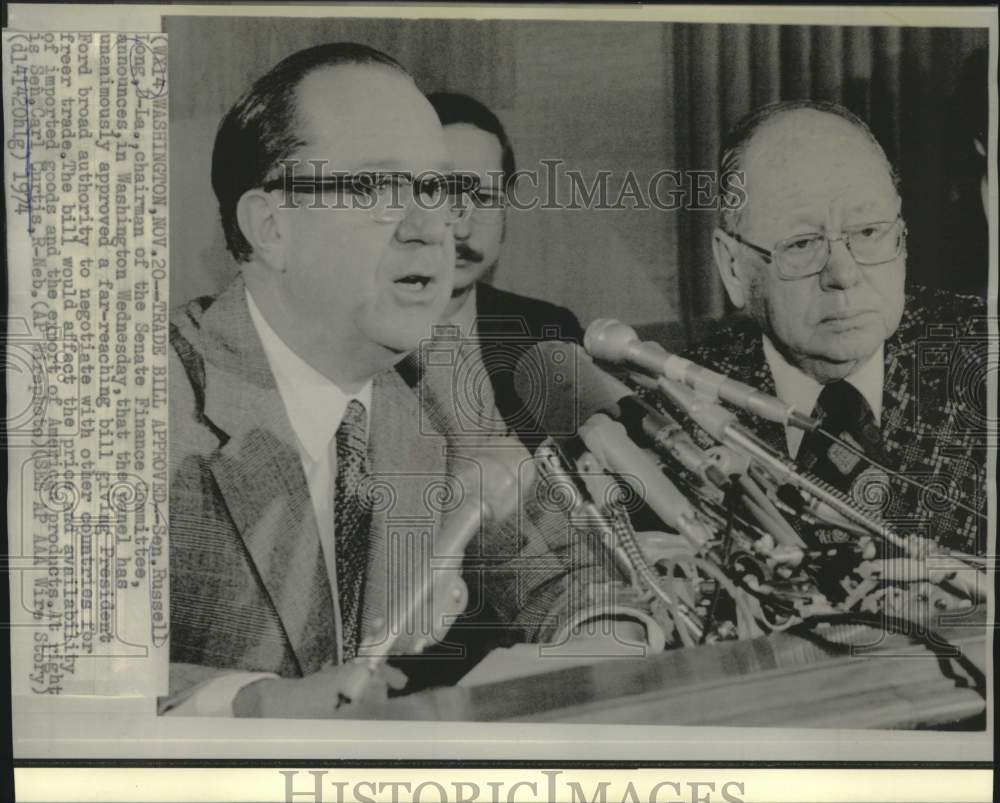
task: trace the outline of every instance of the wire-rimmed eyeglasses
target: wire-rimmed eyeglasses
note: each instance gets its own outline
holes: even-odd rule
[[[869,266],[884,264],[895,260],[903,250],[907,230],[900,216],[893,220],[871,222],[842,228],[840,236],[833,237],[821,232],[793,236],[779,241],[771,250],[748,241],[735,233],[729,233],[730,237],[774,263],[781,277],[790,280],[805,278],[822,272],[830,260],[832,243],[843,241],[854,260],[860,265]]]

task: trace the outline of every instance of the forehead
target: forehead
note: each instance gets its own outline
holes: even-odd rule
[[[831,206],[850,211],[882,210],[897,203],[897,195],[886,160],[864,133],[847,121],[834,115],[814,110],[796,110],[768,123],[755,135],[747,149],[744,161],[748,202],[746,219],[749,225],[802,217],[819,217],[822,222]]]
[[[381,65],[342,65],[318,69],[306,76],[299,85],[296,92],[298,133],[305,143],[298,152],[302,157],[327,159],[332,169],[348,170],[364,166],[386,166],[419,170],[444,168],[450,164],[437,115],[408,75]]]
[[[445,126],[444,131],[445,142],[456,170],[475,173],[484,178],[487,173],[502,171],[502,149],[499,139],[493,134],[467,123],[457,123]]]

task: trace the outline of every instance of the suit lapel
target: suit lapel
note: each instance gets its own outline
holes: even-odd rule
[[[296,440],[248,310],[242,281],[236,282],[219,297],[202,318],[206,385],[205,415],[229,437],[209,465],[235,525],[284,628],[288,641],[304,674],[317,670],[334,652],[334,609],[320,544],[318,529]]]
[[[476,286],[476,331],[479,341],[480,358],[487,373],[493,392],[498,411],[505,419],[509,416],[510,396],[513,392],[512,375],[513,365],[509,349],[501,338],[501,325],[497,319],[496,294],[492,287],[482,282]],[[502,370],[505,353],[507,363],[506,370]]]
[[[533,344],[538,333],[532,330],[532,325],[518,310],[505,306],[502,295],[492,286],[480,283],[477,288],[477,327],[481,360],[492,387],[496,409],[508,428],[531,453],[545,438],[539,433],[538,422],[527,418],[525,406],[515,390],[515,369],[522,356]]]
[[[882,449],[891,466],[903,465],[902,453],[906,444],[912,443],[924,435],[914,411],[915,389],[911,387],[913,372],[909,361],[913,356],[905,352],[898,337],[894,335],[885,345],[882,417],[880,422]]]
[[[729,376],[755,388],[768,395],[776,396],[777,392],[773,376],[765,356],[761,335],[751,338],[743,359],[731,366]],[[784,426],[755,416],[744,410],[738,410],[737,416],[741,424],[755,433],[782,455],[787,456],[788,450]]]

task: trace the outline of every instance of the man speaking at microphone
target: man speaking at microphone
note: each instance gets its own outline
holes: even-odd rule
[[[896,173],[866,124],[842,106],[824,102],[788,101],[763,107],[744,118],[727,135],[721,147],[720,175],[741,170],[747,199],[743,207],[724,211],[713,239],[715,262],[732,304],[745,315],[685,355],[697,363],[752,386],[823,420],[823,426],[852,448],[835,445],[820,435],[765,422],[740,412],[742,421],[808,471],[836,486],[905,531],[935,539],[940,545],[979,555],[986,550],[985,417],[986,360],[985,307],[979,299],[905,285],[907,234]]]
[[[443,526],[434,488],[456,473],[449,435],[443,427],[424,429],[426,406],[448,407],[450,401],[418,390],[420,378],[405,359],[429,333],[450,299],[454,269],[453,226],[467,208],[436,115],[404,69],[389,56],[361,45],[334,42],[294,53],[261,77],[228,111],[217,133],[211,172],[227,244],[240,273],[218,296],[193,300],[172,316],[170,392],[170,696],[160,708],[178,714],[325,717],[355,700],[351,661],[370,638],[386,640],[393,609],[409,599],[406,583],[425,553],[392,548],[392,538]],[[594,618],[620,615],[596,589],[612,586],[612,577],[597,563],[571,559],[569,546],[555,542],[521,515],[514,527],[484,538],[479,555],[494,560],[475,577],[499,614],[492,627],[530,641],[553,640]],[[377,695],[406,682],[397,670],[379,668],[365,690]]]

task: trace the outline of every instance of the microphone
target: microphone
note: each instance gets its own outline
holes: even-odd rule
[[[701,396],[682,384],[660,377],[658,384],[663,393],[715,439],[746,455],[780,483],[786,483],[807,494],[814,503],[813,510],[822,517],[825,511],[831,511],[907,552],[903,539],[876,516],[862,510],[851,500],[828,483],[801,472],[794,462],[773,450],[766,442],[739,424],[734,414],[712,401]]]
[[[794,426],[807,431],[813,431],[820,423],[800,410],[748,385],[701,366],[687,359],[671,353],[655,343],[640,341],[634,329],[618,321],[610,319],[597,319],[587,328],[584,341],[587,352],[598,359],[613,363],[630,363],[644,370],[683,384],[706,397],[727,402],[765,419],[787,426]]]
[[[712,539],[712,531],[698,519],[691,503],[662,472],[656,463],[628,437],[624,427],[601,413],[595,413],[579,428],[579,436],[601,464],[622,478],[635,492],[660,518],[666,525],[689,538],[700,547]]]
[[[724,446],[720,446],[710,453],[698,446],[680,424],[670,415],[659,411],[637,395],[630,395],[619,400],[620,415],[618,419],[625,427],[631,439],[638,442],[648,441],[658,453],[669,455],[684,467],[701,478],[702,482],[710,483],[718,488],[725,488],[729,483],[729,475],[737,471],[727,471],[726,468],[734,468],[732,457]]]
[[[729,482],[728,474],[719,467],[719,461],[697,445],[674,418],[658,410],[635,394],[628,386],[594,364],[590,357],[577,344],[560,341],[546,341],[535,344],[524,352],[515,369],[514,380],[515,392],[525,405],[533,405],[533,400],[541,397],[544,410],[536,419],[546,432],[565,435],[574,434],[579,424],[600,411],[622,423],[632,441],[647,442],[660,453],[668,455],[708,484],[723,487]],[[539,386],[545,393],[539,395]]]
[[[391,623],[381,632],[368,634],[359,647],[358,656],[348,663],[340,694],[346,702],[357,702],[363,698],[372,676],[390,656],[422,652],[434,638],[435,625],[446,616],[459,616],[468,603],[468,590],[462,578],[462,559],[469,543],[484,525],[505,520],[514,514],[519,495],[517,491],[518,475],[528,485],[534,480],[534,473],[524,474],[522,467],[532,465],[519,441],[509,437],[496,437],[490,443],[453,455],[461,466],[436,487],[428,486],[427,495],[445,509],[441,528],[433,532],[433,544],[416,550],[424,552],[426,560],[418,565],[416,576],[394,578],[399,588],[409,591],[393,609]]]
[[[535,418],[543,431],[564,434],[578,434],[586,446],[605,467],[620,475],[667,525],[687,535],[700,544],[712,538],[709,530],[696,519],[694,508],[647,454],[630,439],[623,425],[613,422],[603,411],[620,418],[639,400],[629,401],[633,394],[629,388],[594,365],[586,353],[575,344],[558,341],[548,341],[534,345],[523,354],[515,370],[514,383],[516,393],[525,404],[538,397],[539,376],[548,396]],[[700,463],[713,463],[708,455],[694,455],[701,450],[691,442],[692,457],[702,461],[692,470],[705,469]],[[658,430],[670,427],[663,421],[651,417],[649,427]],[[683,443],[689,436],[673,432],[673,436]],[[654,416],[659,416],[654,409],[648,408]]]

